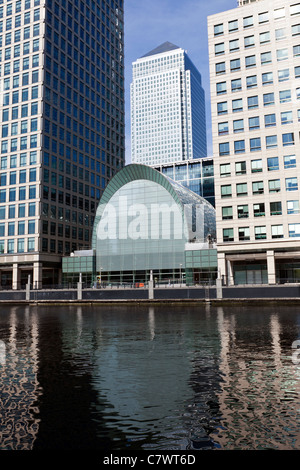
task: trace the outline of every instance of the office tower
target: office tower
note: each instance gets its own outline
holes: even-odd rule
[[[123,35],[123,0],[95,1],[70,0],[65,2],[48,0],[22,0],[2,1],[0,6],[1,80],[1,105],[0,242],[0,262],[1,286],[17,288],[26,284],[29,275],[34,287],[57,284],[60,279],[62,256],[82,247],[89,246],[96,208],[102,192],[110,178],[124,165],[124,90]]]
[[[215,169],[215,191],[216,195],[218,259],[220,273],[229,284],[290,282],[299,281],[300,265],[300,230],[299,207],[300,157],[299,130],[300,106],[300,2],[296,0],[263,0],[252,2],[242,0],[238,8],[208,17],[213,149]]]
[[[180,161],[207,156],[205,110],[205,100],[204,91],[201,84],[201,75],[195,67],[184,50],[170,43],[166,42],[142,57],[133,63],[133,79],[131,86],[131,161],[148,165]]]

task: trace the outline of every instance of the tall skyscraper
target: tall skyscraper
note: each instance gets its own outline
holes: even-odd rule
[[[208,17],[213,147],[215,170],[215,187],[219,270],[229,284],[300,282],[300,221],[299,214],[300,150],[299,131],[300,107],[300,2],[296,0],[266,0],[254,1],[240,0],[240,7]]]
[[[109,180],[124,164],[124,68],[123,45],[123,0],[69,0],[65,2],[50,0],[2,0],[0,5],[1,85],[1,103],[0,234],[0,282],[3,287],[17,288],[26,283],[29,274],[35,288],[59,282],[62,256],[82,247],[89,246],[96,208],[102,192]]]
[[[133,63],[133,79],[131,87],[131,162],[155,165],[163,163],[182,161],[207,156],[205,106],[205,97],[201,82],[201,75],[193,64],[184,50],[170,43],[166,42]]]

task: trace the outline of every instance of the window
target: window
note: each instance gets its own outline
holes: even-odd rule
[[[231,197],[232,195],[232,189],[231,185],[222,185],[221,188],[221,197],[223,198],[227,197]]]
[[[278,157],[272,157],[267,159],[267,163],[268,171],[272,171],[279,170],[279,161]]]
[[[250,240],[250,228],[248,227],[240,227],[238,230],[239,236],[239,240],[241,241],[245,241]]]
[[[288,49],[286,48],[284,49],[280,49],[276,51],[277,59],[277,61],[280,61],[288,59]]]
[[[248,36],[244,38],[244,47],[247,48],[252,47],[256,44],[255,43],[254,35],[250,35],[252,36]]]
[[[293,25],[292,28],[292,34],[293,36],[298,35],[300,34],[300,24],[295,24],[297,25]]]
[[[280,7],[282,8],[275,9],[274,12],[274,19],[277,20],[275,19],[280,19],[285,17],[285,7]]]
[[[296,177],[292,177],[290,178],[286,178],[285,183],[286,181],[286,191],[294,191],[298,190],[298,184],[297,179]]]
[[[226,94],[227,92],[227,87],[226,82],[221,82],[216,84],[217,95]]]
[[[237,19],[235,20],[229,21],[228,24],[228,29],[230,33],[233,32],[237,31],[238,29],[238,21]]]
[[[230,52],[234,52],[238,50],[239,50],[239,40],[237,39],[233,40],[232,39],[229,43],[229,46]]]
[[[229,142],[225,142],[227,143],[220,143],[219,146],[219,154],[220,156],[229,155],[230,151],[229,144]]]
[[[227,206],[229,207],[222,207],[222,220],[226,220],[233,219],[233,213],[232,206]]]
[[[280,187],[280,179],[275,179],[277,180],[269,180],[269,192],[271,193],[280,192],[281,188]]]
[[[290,214],[299,214],[300,210],[299,209],[299,200],[289,200],[291,201],[287,201],[287,213]]]
[[[248,97],[247,102],[248,100],[248,109],[252,109],[257,108],[259,104],[258,101],[258,96],[251,96],[253,97]]]
[[[277,146],[277,135],[274,135],[270,136],[266,136],[266,148],[268,149],[272,148],[276,148]]]
[[[271,52],[263,52],[265,53],[261,53],[261,65],[265,65],[271,63],[272,61],[272,59]]]
[[[300,14],[300,3],[296,3],[298,4],[291,5],[290,8],[290,13],[293,17],[293,15],[297,15]]]
[[[221,164],[220,167],[220,176],[222,177],[226,177],[231,175],[231,169],[230,164]]]
[[[223,74],[227,71],[226,70],[225,62],[220,62],[222,63],[217,63],[216,66],[216,73],[217,75],[222,74]]]
[[[249,212],[248,205],[239,205],[238,204],[237,209],[238,218],[248,218],[249,216]]]
[[[252,191],[253,195],[263,194],[264,192],[264,190],[263,181],[259,181],[257,182],[253,182],[252,185]]]
[[[253,211],[254,217],[261,217],[265,216],[265,204],[263,203],[253,204]]]
[[[229,228],[227,229],[223,229],[223,242],[229,242],[234,241],[233,228]]]
[[[262,44],[270,42],[270,32],[268,31],[269,32],[264,32],[260,33],[260,44]]]
[[[292,111],[281,112],[281,124],[289,124],[293,122],[293,118]]]
[[[260,119],[257,115],[256,117],[253,117],[249,118],[249,130],[254,130],[260,128]]]
[[[264,116],[265,122],[265,127],[271,127],[276,126],[276,115],[274,114],[269,114]]]
[[[289,224],[289,237],[299,237],[300,235],[300,224]]]
[[[264,106],[269,106],[274,104],[274,93],[268,93],[263,95],[263,100]]]
[[[220,25],[215,25],[214,28],[214,35],[217,36],[224,34],[224,29],[223,24],[218,24]]]
[[[278,41],[282,40],[286,38],[286,28],[280,28],[275,30],[275,35],[276,41]]]
[[[281,201],[277,201],[273,202],[270,202],[270,215],[273,216],[278,215],[282,215],[282,205]]]
[[[244,130],[244,123],[243,119],[239,119],[241,120],[237,120],[233,121],[233,127],[234,133],[236,133],[243,132]]]
[[[290,155],[288,156],[284,156],[284,167],[285,169],[294,168],[296,167],[296,156],[294,155]]]
[[[232,101],[232,111],[235,112],[239,112],[243,110],[243,100],[241,99],[237,99]]]
[[[252,152],[261,150],[261,139],[259,138],[253,138],[251,139],[250,140],[250,151]]]
[[[228,122],[222,122],[224,123],[219,123],[218,126],[218,134],[220,135],[224,135],[225,133],[225,135],[229,133],[229,129]]]
[[[289,69],[282,69],[284,70],[279,70],[278,73],[278,81],[281,82],[289,80],[289,78],[290,74]]]
[[[287,133],[282,135],[282,140],[283,146],[287,146],[294,145],[294,133]]]
[[[265,13],[260,13],[258,16],[258,18],[259,24],[264,23],[269,21],[269,12],[263,12]]]
[[[251,76],[250,76],[246,78],[246,85],[248,89],[251,88],[257,87],[257,76],[255,75]]]
[[[231,71],[235,71],[240,70],[240,59],[234,59],[230,61],[230,69]]]
[[[243,20],[243,24],[244,28],[248,28],[253,26],[254,22],[253,24],[253,16],[248,16],[250,17],[245,17]]]
[[[222,102],[217,104],[217,109],[218,115],[225,114],[227,114],[228,110],[227,102]]]
[[[256,227],[255,228],[255,239],[266,239],[266,226],[258,226]]]
[[[220,55],[225,53],[224,43],[218,43],[220,44],[215,44],[215,55]]]
[[[292,101],[291,100],[291,90],[283,90],[285,91],[280,91],[279,94],[280,99],[280,103],[284,103]]]
[[[243,88],[242,87],[241,79],[236,79],[231,81],[231,91],[234,92],[239,91]]]
[[[271,228],[271,233],[272,239],[283,238],[283,225],[272,225]]]
[[[246,68],[251,68],[256,66],[256,56],[254,55],[250,56],[249,56],[245,58],[245,64]],[[300,54],[300,45],[299,47],[299,56]]]
[[[293,53],[294,57],[296,57],[300,55],[300,45],[296,45],[294,46],[293,47]]]
[[[235,165],[235,171],[236,175],[241,175],[246,174],[246,162],[244,161],[240,162],[236,162]]]
[[[234,152],[235,154],[244,153],[245,151],[245,141],[243,140],[238,140],[240,141],[235,141],[234,144]]]
[[[270,73],[263,73],[262,76],[262,84],[264,85],[268,85],[273,84],[273,72],[268,72]]]
[[[239,183],[237,184],[236,185],[236,193],[238,197],[241,196],[246,196],[248,193],[247,187],[247,183]]]
[[[295,74],[295,78],[300,78],[300,66],[296,66],[294,69]]]

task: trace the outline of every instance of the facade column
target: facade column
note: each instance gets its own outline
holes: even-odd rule
[[[225,253],[219,253],[218,251],[217,255],[218,269],[218,278],[224,279],[224,283],[227,284],[227,275],[226,264]]]
[[[20,286],[20,271],[18,268],[18,263],[14,263],[13,266],[13,271],[12,284],[12,288],[13,290],[17,290]]]
[[[274,251],[272,250],[268,250],[267,253],[267,266],[268,280],[268,284],[276,284],[276,277],[275,260]]]
[[[234,281],[233,268],[233,263],[229,260],[227,260],[227,264],[228,280],[228,285],[230,286],[234,285]]]
[[[42,263],[40,262],[34,262],[33,265],[33,289],[38,289],[42,288]]]

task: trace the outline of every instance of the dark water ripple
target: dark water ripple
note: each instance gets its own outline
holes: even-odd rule
[[[156,307],[37,307],[2,307],[0,318],[0,407],[1,413],[0,450],[61,449],[161,450],[209,449],[250,450],[259,449],[300,450],[300,366],[292,362],[292,343],[300,337],[300,317],[296,307],[262,307],[258,309],[247,307],[172,307],[166,306]]]

